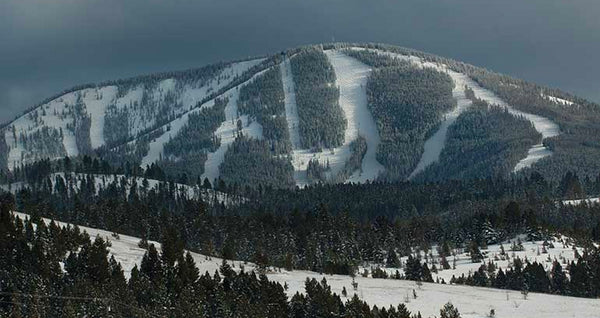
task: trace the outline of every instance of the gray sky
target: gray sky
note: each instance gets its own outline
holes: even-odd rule
[[[287,48],[306,44],[333,41],[380,42],[410,47],[464,61],[542,84],[560,88],[595,101],[600,101],[600,0],[507,0],[497,1],[463,0],[145,0],[0,0],[0,121],[5,121],[43,99],[73,85],[126,77],[159,71],[191,68],[218,61],[275,52]]]

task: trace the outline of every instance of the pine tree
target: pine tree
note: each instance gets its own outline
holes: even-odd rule
[[[459,318],[461,317],[459,313],[457,308],[455,308],[449,301],[448,303],[444,305],[444,306],[440,311],[440,318]]]

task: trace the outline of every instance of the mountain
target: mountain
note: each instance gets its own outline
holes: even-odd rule
[[[3,127],[4,138],[0,138],[0,165],[12,171],[46,158],[53,160],[87,155],[101,157],[112,165],[159,169],[167,175],[192,180],[222,180],[228,184],[288,188],[321,182],[330,183],[404,180],[429,181],[511,176],[536,171],[548,179],[555,180],[571,170],[580,176],[596,177],[600,165],[600,106],[559,90],[547,88],[457,61],[409,49],[379,44],[336,43],[297,48],[264,57],[211,65],[187,71],[164,73],[73,88],[46,100]]]

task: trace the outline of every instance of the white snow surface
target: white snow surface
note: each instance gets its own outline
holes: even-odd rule
[[[424,283],[419,287],[412,281],[385,279],[375,279],[358,275],[355,279],[359,286],[355,292],[351,285],[352,277],[339,275],[323,275],[308,271],[290,271],[272,268],[267,273],[268,279],[282,284],[287,283],[288,287],[287,294],[290,298],[297,292],[303,293],[305,278],[314,278],[320,281],[325,278],[333,291],[339,295],[344,287],[348,290],[348,298],[341,297],[343,301],[348,300],[355,294],[372,306],[386,307],[404,302],[408,309],[415,314],[419,310],[423,317],[438,317],[440,308],[447,302],[452,302],[458,309],[462,318],[485,318],[492,308],[496,311],[496,317],[527,318],[533,317],[546,318],[572,317],[585,318],[597,318],[600,311],[600,302],[595,299],[590,299],[560,296],[545,294],[530,293],[525,301],[520,292],[478,287]],[[108,250],[122,266],[126,276],[129,277],[133,267],[141,263],[145,250],[138,247],[139,238],[122,235],[117,239],[111,232],[80,226],[81,230],[87,232],[93,240],[97,235],[113,244]],[[215,273],[223,260],[196,253],[191,253],[201,273]],[[243,264],[245,272],[256,269],[255,264],[236,261],[230,262],[237,272]],[[405,297],[412,294],[414,289],[418,295],[417,299],[410,298],[409,302],[405,302]],[[24,219],[30,217],[25,214],[13,212],[19,217]],[[160,243],[149,241],[154,244],[160,252]],[[62,227],[68,223],[56,222]],[[44,219],[48,224],[51,220]]]
[[[517,110],[505,102],[491,91],[482,87],[467,75],[450,70],[447,66],[430,62],[426,62],[419,58],[414,56],[410,56],[378,50],[373,50],[382,54],[409,61],[421,67],[429,67],[437,69],[447,73],[456,83],[460,83],[462,88],[466,86],[473,90],[475,97],[485,101],[490,104],[506,108],[508,112],[515,116],[522,117],[530,121],[538,132],[542,134],[542,139],[553,137],[560,134],[560,129],[558,125],[547,118],[538,115],[527,113]],[[527,157],[518,162],[513,171],[517,172],[522,169],[530,166],[541,159],[552,154],[552,152],[542,144],[537,144],[532,146],[528,152]],[[541,151],[542,147],[546,151]],[[359,50],[364,48],[355,48]],[[441,149],[438,151],[441,153]]]
[[[340,91],[339,103],[347,122],[347,127],[344,133],[344,143],[339,147],[324,150],[320,152],[314,152],[308,149],[300,149],[297,108],[295,100],[295,93],[291,69],[287,59],[282,65],[286,110],[286,116],[293,146],[292,162],[296,184],[302,187],[308,185],[307,172],[308,162],[315,160],[324,165],[329,164],[330,169],[327,173],[328,180],[334,179],[339,175],[351,155],[350,143],[357,139],[359,135],[365,137],[367,144],[367,151],[363,159],[361,169],[354,172],[345,182],[352,182],[361,183],[374,180],[380,173],[384,171],[384,167],[376,160],[376,153],[380,140],[375,122],[367,106],[366,85],[371,68],[337,50],[326,50],[325,52],[336,74],[336,85]]]
[[[329,50],[325,52],[329,59],[334,69],[336,76],[336,84],[340,90],[339,104],[343,110],[348,124],[345,133],[345,145],[357,139],[359,135],[365,138],[367,143],[367,151],[362,161],[361,171],[357,171],[346,181],[361,183],[375,179],[380,173],[384,171],[384,167],[376,160],[376,153],[380,142],[380,138],[375,121],[367,106],[366,86],[368,78],[372,70],[371,68],[357,60],[344,54],[341,51]]]
[[[301,147],[299,133],[299,118],[297,110],[295,87],[289,58],[286,58],[284,62],[280,66],[284,92],[285,97],[284,101],[286,118],[291,142],[293,149],[300,149]]]

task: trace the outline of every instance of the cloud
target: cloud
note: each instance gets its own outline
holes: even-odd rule
[[[544,84],[564,88],[599,101],[600,67],[594,56],[600,49],[600,2],[588,0],[574,2],[553,0],[508,0],[495,2],[467,0],[382,0],[375,3],[361,0],[298,0],[292,1],[270,0],[125,0],[1,0],[0,8],[0,120],[11,118],[14,114],[69,86],[153,72],[201,66],[208,63],[273,52],[298,45],[336,40],[343,41],[382,42],[411,47],[462,60]]]

